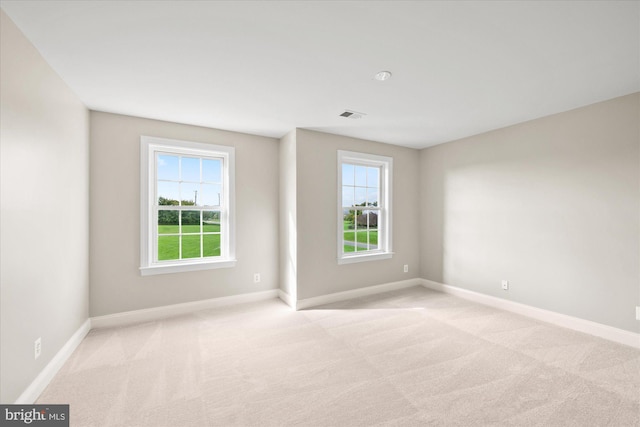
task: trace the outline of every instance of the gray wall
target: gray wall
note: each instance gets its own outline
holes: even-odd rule
[[[332,293],[419,277],[419,264],[418,180],[419,157],[418,150],[307,130],[298,129],[296,134],[297,200],[297,285],[297,299],[300,300]],[[393,207],[393,259],[337,265],[337,150],[347,150],[393,157]],[[409,264],[409,273],[403,273],[403,264]]]
[[[635,306],[640,304],[640,273],[639,230],[640,207],[639,130],[640,94],[634,94],[422,150],[420,154],[421,269],[423,278],[636,332],[640,330],[635,317]],[[508,291],[501,290],[501,279],[509,279],[511,287]]]
[[[89,172],[88,111],[45,61],[4,12],[0,10],[0,155],[1,161],[0,198],[0,402],[13,403],[68,340],[88,318],[88,226],[89,222],[88,181]],[[34,342],[39,336],[42,340],[42,355],[34,361]]]
[[[277,289],[279,276],[278,261],[278,140],[270,138],[99,112],[90,112],[91,148],[90,303],[90,313],[92,317],[134,310],[267,290]],[[140,226],[139,222],[140,188],[140,139],[141,135],[233,146],[236,150],[236,267],[174,274],[166,274],[142,277],[139,273]],[[253,281],[253,273],[261,273],[261,282],[256,285]]]

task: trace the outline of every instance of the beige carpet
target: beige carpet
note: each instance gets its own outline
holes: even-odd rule
[[[203,311],[181,317],[126,327],[91,331],[39,399],[38,403],[70,403],[71,426],[374,426],[409,426],[432,425],[469,426],[499,425],[522,426],[640,426],[640,351],[621,345],[473,303],[458,298],[417,287],[296,312],[277,300]]]

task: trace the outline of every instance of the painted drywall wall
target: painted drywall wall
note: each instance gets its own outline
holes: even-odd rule
[[[1,160],[0,275],[0,402],[13,404],[54,356],[88,318],[88,283],[89,201],[88,186],[89,172],[88,111],[7,16],[0,10],[0,156]],[[42,355],[34,361],[34,342],[40,336],[42,340]]]
[[[422,150],[420,178],[421,190],[420,214],[422,250],[421,266],[423,278],[640,333],[634,307],[640,303],[640,273],[639,230],[640,207],[639,130],[640,94],[634,94]],[[500,284],[503,279],[510,280],[510,290],[503,291]]]
[[[297,197],[297,251],[298,255],[297,294],[298,300],[375,285],[394,282],[419,277],[419,265],[418,180],[419,155],[417,150],[391,145],[307,130],[298,129],[296,133]],[[338,265],[337,260],[337,150],[345,150],[393,157],[393,184],[392,207],[393,259]],[[403,273],[404,264],[409,264],[409,273]]]
[[[277,289],[279,280],[278,255],[278,140],[274,139],[187,125],[92,111],[90,115],[91,171],[90,313],[92,317],[140,309],[268,290]],[[140,225],[139,220],[140,188],[140,135],[232,146],[236,147],[236,267],[210,270],[140,277],[139,266]],[[254,273],[261,273],[261,283],[254,283]]]
[[[280,243],[280,289],[286,293],[291,301],[295,301],[297,293],[297,222],[296,199],[296,129],[286,135],[280,140],[279,151],[279,191],[280,203],[279,207]]]

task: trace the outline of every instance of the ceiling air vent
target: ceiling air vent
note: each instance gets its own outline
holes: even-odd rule
[[[365,116],[366,115],[365,113],[361,113],[349,110],[346,110],[338,116],[343,117],[351,119],[359,119]]]

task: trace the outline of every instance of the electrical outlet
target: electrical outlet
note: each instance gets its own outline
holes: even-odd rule
[[[509,288],[509,281],[507,280],[502,280],[502,289],[504,290],[508,290]]]
[[[406,264],[405,264],[403,269],[404,273],[408,273],[409,269],[409,266]]]
[[[255,273],[254,276],[254,283],[259,283],[261,280],[260,273]]]
[[[40,337],[34,341],[34,359],[38,359],[40,357],[41,353],[41,348],[42,344],[41,341],[41,337]]]
[[[636,319],[639,320],[640,320],[640,306],[636,306]]]

